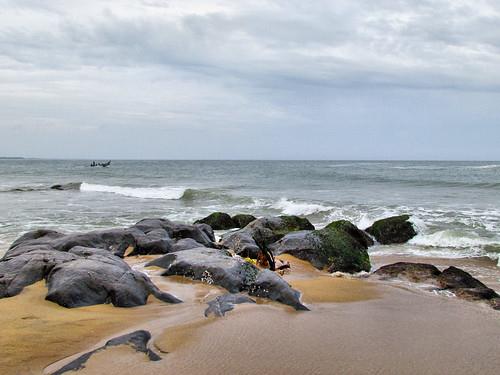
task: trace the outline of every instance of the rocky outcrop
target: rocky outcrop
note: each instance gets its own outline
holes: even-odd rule
[[[257,219],[255,216],[248,214],[240,214],[232,216],[232,219],[234,223],[236,228],[242,228],[246,226],[252,222]]]
[[[229,214],[221,212],[215,212],[202,219],[195,221],[195,224],[206,224],[210,226],[214,230],[226,230],[238,227]]]
[[[442,272],[434,266],[429,264],[419,263],[400,262],[381,267],[376,271],[373,274],[384,280],[395,278],[405,279],[414,282],[425,282],[436,286],[436,289],[452,291],[457,297],[469,300],[483,300],[489,302],[494,309],[499,309],[500,296],[496,292],[479,281],[466,272],[458,268],[452,266],[446,269]]]
[[[417,234],[413,226],[409,221],[409,215],[403,215],[399,216],[396,216],[380,220],[374,222],[372,226],[366,229],[367,232],[375,237],[377,241],[383,244],[392,244],[405,243]]]
[[[164,302],[175,303],[182,302],[175,297],[158,289],[145,274],[132,270],[123,260],[106,250],[76,246],[66,253],[55,249],[34,250],[0,261],[0,298],[9,297],[19,294],[23,288],[45,278],[48,290],[46,299],[68,308],[107,303],[111,303],[116,306],[125,307],[144,305],[151,294]]]
[[[206,317],[212,315],[220,317],[225,316],[225,313],[234,309],[234,304],[249,303],[255,303],[255,301],[245,295],[241,294],[232,294],[228,293],[221,296],[218,296],[214,299],[208,302],[208,307],[204,313]]]
[[[221,242],[224,247],[234,250],[236,254],[238,254],[244,257],[257,258],[260,247],[268,245],[278,240],[288,233],[303,230],[313,230],[314,226],[306,219],[295,216],[281,216],[277,217],[266,217],[257,219],[253,221],[245,227],[237,231],[231,232],[223,236]]]
[[[100,230],[83,233],[74,233],[66,234],[51,230],[37,230],[26,233],[13,243],[5,255],[3,259],[7,259],[20,254],[43,248],[66,252],[76,246],[80,246],[107,250],[118,256],[124,256],[126,250],[130,247],[132,250],[129,255],[150,254],[164,254],[175,251],[175,245],[179,240],[190,239],[205,247],[217,247],[214,234],[212,228],[205,224],[188,225],[174,222],[164,219],[144,219],[129,228],[123,228]],[[178,247],[183,248],[184,244]]]
[[[331,272],[351,272],[369,271],[371,267],[367,249],[373,242],[369,236],[351,223],[344,220],[333,222],[321,230],[309,231],[301,231],[288,234],[270,246],[270,249],[277,255],[285,253],[292,255],[300,259],[308,261],[314,266],[319,269],[325,269]]]
[[[210,284],[218,285],[233,293],[247,291],[253,295],[271,299],[291,306],[297,309],[308,309],[300,303],[300,293],[294,290],[279,276],[268,270],[261,271],[252,264],[245,261],[240,257],[232,257],[227,251],[207,248],[197,248],[169,254],[150,262],[145,266],[157,266],[165,269],[163,276],[181,275],[196,280],[200,280]]]
[[[60,184],[52,185],[50,188],[50,189],[55,190],[79,190],[81,186],[82,183],[80,182],[76,182],[72,183]]]
[[[85,368],[85,365],[92,355],[112,347],[123,345],[127,345],[137,352],[145,353],[150,361],[156,361],[161,360],[161,357],[151,350],[149,349],[147,345],[151,338],[151,334],[147,331],[143,330],[139,330],[128,334],[117,337],[107,341],[105,345],[84,354],[64,366],[60,369],[52,373],[52,375],[61,375],[70,372],[74,372]]]

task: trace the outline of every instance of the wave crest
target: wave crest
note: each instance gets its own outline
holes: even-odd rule
[[[281,198],[278,202],[275,203],[270,207],[276,209],[281,210],[283,214],[290,215],[296,215],[298,216],[303,215],[311,215],[316,213],[330,211],[333,207],[328,206],[324,206],[320,204],[301,202],[292,201],[285,198]]]
[[[157,199],[174,200],[181,199],[187,189],[180,187],[130,187],[114,186],[91,184],[83,182],[80,187],[81,192],[90,192],[111,193],[130,197],[148,199]]]

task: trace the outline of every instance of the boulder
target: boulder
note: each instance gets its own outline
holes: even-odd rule
[[[231,229],[237,227],[237,224],[233,220],[229,214],[221,212],[215,212],[202,219],[195,221],[195,224],[206,224],[210,226],[214,230],[224,230]]]
[[[77,246],[66,252],[53,249],[33,250],[0,261],[0,298],[9,297],[19,294],[25,287],[41,280],[46,279],[48,290],[46,299],[55,302],[64,307],[76,307],[107,303],[112,303],[116,306],[128,307],[146,304],[147,297],[151,294],[164,302],[177,303],[181,301],[167,293],[161,292],[150,280],[145,274],[132,270],[123,260],[106,250]]]
[[[108,340],[105,345],[84,354],[67,364],[60,369],[52,373],[52,375],[61,375],[70,372],[72,373],[85,368],[85,363],[89,360],[92,355],[112,347],[123,345],[127,345],[137,352],[145,353],[150,361],[156,361],[161,360],[161,357],[148,348],[148,343],[151,339],[151,335],[148,331],[140,330]]]
[[[255,303],[255,301],[247,296],[242,294],[232,294],[228,293],[221,296],[218,296],[214,299],[208,302],[208,307],[204,313],[207,318],[211,314],[220,317],[225,316],[225,313],[234,309],[234,304],[249,303]]]
[[[150,262],[145,266],[156,266],[166,269],[162,276],[181,275],[196,280],[200,280],[209,284],[219,285],[232,293],[247,291],[252,295],[271,299],[291,306],[298,310],[308,309],[300,303],[300,293],[295,290],[278,275],[268,270],[261,271],[256,267],[237,256],[233,257],[226,251],[207,248],[197,248],[169,254]]]
[[[287,253],[300,259],[308,261],[314,266],[319,269],[326,269],[330,272],[351,272],[369,271],[371,267],[367,249],[373,243],[369,236],[351,223],[344,220],[333,222],[326,227],[320,230],[310,231],[301,231],[287,234],[269,247],[276,255]]]
[[[386,265],[381,267],[373,273],[383,279],[398,278],[403,278],[413,282],[423,282],[427,281],[432,283],[436,283],[438,277],[441,273],[439,269],[431,264],[402,262]]]
[[[306,230],[313,230],[314,226],[306,219],[295,216],[280,216],[278,217],[266,217],[257,219],[253,221],[245,227],[237,231],[231,232],[223,236],[221,242],[224,247],[234,250],[236,254],[240,255],[244,257],[257,258],[261,246],[266,246],[278,240],[288,233],[295,231]]]
[[[238,214],[238,215],[231,216],[234,223],[235,223],[235,227],[238,228],[242,228],[246,226],[252,222],[253,221],[257,219],[255,216],[248,214]]]
[[[489,300],[500,296],[493,290],[489,288],[481,282],[473,277],[468,273],[458,268],[451,266],[443,271],[438,277],[437,280],[440,287],[444,289],[450,289],[459,297],[471,300]]]
[[[383,244],[392,244],[405,243],[417,234],[413,226],[409,221],[409,215],[400,215],[376,221],[372,226],[366,229],[367,232],[375,237],[377,241]]]
[[[165,276],[178,275],[189,277],[194,280],[201,280],[207,283],[221,286],[230,292],[235,293],[246,290],[254,282],[259,270],[253,265],[238,257],[232,257],[227,251],[201,247],[168,254],[160,258],[154,260],[146,264],[146,266],[155,266],[163,268],[167,270],[161,275]]]

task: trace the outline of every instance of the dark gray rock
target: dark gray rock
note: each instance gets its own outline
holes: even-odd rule
[[[292,288],[288,283],[275,273],[269,270],[262,270],[258,275],[254,283],[250,286],[249,295],[259,297],[268,298],[275,301],[291,306],[297,310],[310,310],[300,302],[300,292]]]
[[[52,185],[50,188],[50,189],[55,190],[79,190],[81,186],[82,183],[80,182],[76,182],[72,183],[60,184]]]
[[[237,226],[229,214],[221,212],[215,212],[202,219],[195,221],[195,224],[206,224],[210,226],[214,230],[224,230],[231,229],[237,227]]]
[[[60,369],[52,373],[52,375],[59,375],[80,370],[84,368],[86,363],[90,358],[93,355],[108,348],[123,345],[127,345],[131,347],[136,351],[146,354],[150,361],[156,361],[161,360],[161,357],[154,352],[148,349],[147,345],[151,338],[151,335],[148,331],[140,330],[111,339],[103,346],[82,355],[69,363]]]
[[[252,295],[271,299],[291,306],[299,310],[307,309],[300,302],[300,293],[292,288],[278,275],[268,270],[261,271],[256,267],[239,257],[232,257],[227,251],[205,248],[197,248],[168,254],[150,262],[145,266],[158,266],[166,269],[163,276],[180,275],[196,280],[200,280],[207,283],[221,286],[232,293],[247,291]]]
[[[111,303],[115,306],[122,307],[132,307],[146,304],[148,296],[152,293],[156,298],[169,303],[177,303],[182,302],[175,297],[158,289],[145,274],[133,270],[121,259],[104,250],[80,247],[75,247],[69,252],[79,257],[69,262],[59,263],[53,267],[47,277],[47,283],[48,291],[46,299],[68,308],[86,306],[98,304]]]
[[[180,275],[188,277],[195,280],[201,280],[210,284],[220,285],[232,293],[236,293],[248,289],[249,285],[253,283],[259,271],[256,267],[240,258],[232,257],[227,251],[207,248],[196,248],[188,250],[167,254],[167,255],[149,262],[146,266],[158,266],[166,269],[162,276]]]
[[[234,304],[249,303],[255,303],[255,301],[245,295],[239,294],[224,294],[226,295],[218,296],[212,300],[207,303],[208,307],[204,313],[207,318],[211,314],[220,317],[225,316],[225,313],[234,309]]]
[[[239,230],[225,234],[222,238],[221,242],[224,247],[234,250],[236,254],[240,255],[244,257],[257,258],[261,246],[266,246],[278,240],[288,233],[303,230],[313,230],[314,226],[306,219],[295,216],[281,216],[277,217],[266,217],[257,219],[253,221],[245,227]]]
[[[130,268],[123,260],[106,250],[81,247],[77,246],[66,252],[55,250],[34,250],[0,261],[0,298],[9,297],[19,294],[25,287],[43,279],[47,281],[48,292],[46,299],[57,303],[65,307],[75,307],[106,303],[112,303],[116,306],[135,306],[145,304],[148,296],[152,294],[163,302],[176,303],[181,302],[177,298],[161,291],[151,282],[147,276]]]
[[[367,232],[375,237],[377,241],[383,244],[390,244],[405,243],[417,234],[413,226],[409,221],[409,215],[400,215],[376,221],[372,226],[366,229]]]
[[[440,287],[444,289],[450,289],[459,297],[470,300],[489,300],[500,296],[493,290],[489,288],[481,282],[473,277],[468,273],[458,268],[451,266],[443,271],[438,277],[437,280]]]
[[[240,214],[232,216],[232,219],[236,226],[234,227],[238,228],[242,228],[246,226],[252,222],[257,219],[255,216],[248,214]]]
[[[405,262],[400,262],[383,266],[382,266],[372,274],[379,276],[381,279],[400,278],[406,279],[412,282],[430,282],[435,284],[439,275],[441,274],[440,270],[436,267],[430,264]]]
[[[186,239],[181,239],[174,243],[174,244],[171,251],[172,252],[182,251],[191,249],[203,247],[203,245],[194,240],[190,238],[184,238]]]
[[[368,235],[349,222],[344,220],[333,222],[326,227],[320,230],[310,231],[301,231],[289,233],[269,247],[276,255],[287,253],[301,259],[309,262],[318,269],[325,269],[331,272],[357,272],[370,270],[370,262],[367,249],[373,242]]]

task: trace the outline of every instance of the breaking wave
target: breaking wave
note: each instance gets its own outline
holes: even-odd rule
[[[330,211],[333,207],[321,205],[322,204],[309,203],[292,201],[285,198],[281,198],[278,202],[275,203],[270,207],[276,209],[281,210],[283,214],[292,215],[311,215],[316,213]]]
[[[114,186],[91,184],[83,182],[80,187],[81,192],[90,192],[111,193],[130,197],[148,199],[159,199],[172,200],[181,199],[187,189],[180,187],[130,187]]]

